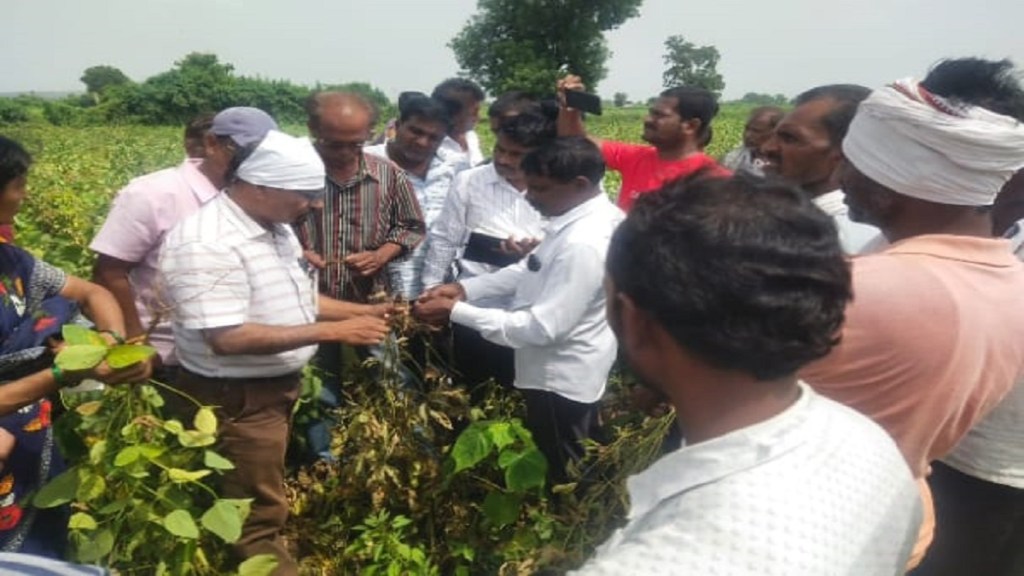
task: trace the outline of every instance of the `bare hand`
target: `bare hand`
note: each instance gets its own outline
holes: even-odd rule
[[[321,255],[316,252],[312,250],[304,250],[303,253],[304,258],[314,267],[318,269],[322,269],[326,267],[326,262]]]
[[[126,383],[136,383],[148,380],[153,371],[153,357],[129,366],[116,369],[112,368],[104,361],[90,370],[78,372],[69,372],[68,376],[73,382],[88,378],[94,379],[110,385],[114,385]]]
[[[431,300],[439,298],[457,300],[464,300],[466,296],[465,290],[460,283],[450,283],[438,286],[427,291],[418,297],[417,303],[425,303]]]
[[[343,343],[349,345],[359,346],[376,345],[381,343],[388,333],[388,327],[383,318],[371,316],[359,316],[348,320],[324,323],[327,331],[325,340]]]
[[[376,251],[366,251],[352,254],[351,254],[344,259],[344,263],[350,268],[355,271],[357,275],[366,277],[375,275],[384,265],[386,262],[378,255]]]
[[[570,74],[560,79],[559,79],[556,86],[559,105],[566,108],[565,97],[565,92],[570,90],[585,91],[585,86],[580,77],[572,74]]]
[[[433,324],[444,324],[449,322],[452,309],[457,301],[456,299],[446,297],[436,296],[423,301],[418,301],[413,310],[413,314],[419,319],[425,322]]]
[[[525,238],[519,241],[512,236],[507,239],[502,241],[498,250],[504,254],[521,258],[530,253],[540,243],[540,239],[534,238]]]

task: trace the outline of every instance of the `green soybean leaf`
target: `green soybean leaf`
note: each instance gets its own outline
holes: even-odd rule
[[[36,507],[43,508],[51,508],[65,504],[73,500],[75,496],[79,483],[78,470],[73,468],[62,473],[54,478],[40,489],[33,499],[33,503]]]
[[[516,521],[519,516],[521,503],[521,499],[518,495],[512,494],[506,494],[499,492],[489,492],[483,503],[482,510],[487,519],[498,528],[506,526]]]
[[[499,465],[505,470],[505,481],[508,489],[517,492],[522,492],[534,487],[540,487],[544,485],[546,478],[546,473],[548,464],[542,453],[536,449],[530,449],[522,452],[505,452],[511,454],[507,458],[503,452],[501,459],[505,462]]]
[[[155,348],[148,346],[137,344],[123,344],[115,346],[109,350],[106,357],[106,361],[111,368],[118,369],[134,365],[147,359],[153,356],[156,352]]]
[[[237,541],[241,535],[243,520],[240,508],[231,503],[218,499],[210,509],[205,512],[201,518],[201,525],[205,528],[219,537],[226,543],[231,544]]]
[[[185,429],[182,423],[176,419],[172,419],[164,422],[163,429],[174,434],[178,434],[182,433]]]
[[[184,430],[178,434],[179,443],[183,446],[188,448],[209,446],[215,443],[216,437],[211,433],[206,433],[195,430]]]
[[[106,355],[107,351],[107,346],[89,345],[73,345],[66,347],[58,353],[55,359],[55,363],[63,370],[72,371],[78,371],[91,369],[100,363]]]
[[[114,467],[122,467],[127,466],[137,461],[141,456],[141,450],[138,446],[132,445],[121,450],[116,456],[114,462]]]
[[[454,472],[456,473],[462,470],[473,467],[488,456],[493,448],[493,444],[481,423],[474,423],[461,433],[456,441],[451,453],[456,465]]]
[[[507,422],[495,422],[486,428],[489,436],[497,449],[501,450],[515,442],[516,437],[512,429],[512,425]]]
[[[82,512],[77,512],[70,517],[68,524],[68,529],[89,530],[94,530],[99,527],[96,521],[90,514]]]
[[[168,471],[168,478],[173,482],[180,483],[196,481],[212,473],[210,470],[205,470],[191,471],[178,468],[170,468]]]
[[[260,554],[251,557],[241,563],[238,568],[238,576],[269,576],[276,568],[278,564],[277,558],[270,554]]]
[[[76,494],[77,500],[84,502],[89,502],[103,495],[106,490],[106,482],[103,476],[93,473],[83,473],[84,477],[80,479],[79,485]]]
[[[91,563],[99,560],[109,554],[113,547],[114,543],[114,536],[110,530],[105,529],[98,532],[90,538],[86,538],[78,541],[76,560],[83,563]]]
[[[194,418],[194,428],[200,432],[209,434],[213,434],[216,432],[218,423],[217,418],[212,408],[203,406],[198,410]]]
[[[192,517],[187,511],[181,509],[170,512],[163,520],[163,525],[165,529],[173,535],[183,538],[192,539],[197,539],[199,536],[199,530]]]
[[[235,468],[232,462],[213,451],[207,450],[204,455],[204,465],[211,469],[222,470],[231,470]]]
[[[65,324],[62,328],[62,336],[66,344],[70,346],[79,345],[90,345],[107,347],[107,342],[100,334],[88,328],[79,325],[71,324]]]

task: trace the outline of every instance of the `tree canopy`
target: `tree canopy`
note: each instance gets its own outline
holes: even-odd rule
[[[478,0],[478,11],[449,44],[461,68],[492,95],[515,89],[543,94],[552,92],[560,70],[568,70],[581,76],[592,90],[606,75],[605,63],[610,54],[603,33],[615,29],[629,19],[638,15],[642,0]]]
[[[663,58],[667,68],[663,75],[663,85],[667,88],[684,85],[704,88],[720,96],[725,86],[723,78],[717,71],[717,66],[721,56],[715,46],[699,46],[687,41],[680,35],[672,35],[665,42],[666,53]]]
[[[119,69],[109,65],[97,65],[86,69],[79,80],[85,84],[87,93],[94,96],[98,99],[108,88],[131,83],[131,79]]]

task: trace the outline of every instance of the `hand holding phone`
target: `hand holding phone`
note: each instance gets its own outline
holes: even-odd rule
[[[581,91],[569,89],[565,91],[565,105],[570,108],[597,115],[602,115],[602,104],[599,96]]]

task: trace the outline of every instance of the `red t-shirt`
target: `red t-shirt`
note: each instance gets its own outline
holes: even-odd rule
[[[702,153],[697,153],[680,160],[668,161],[660,159],[656,149],[652,146],[609,141],[602,141],[602,154],[608,167],[621,173],[622,183],[617,202],[620,208],[628,212],[636,198],[641,194],[658,189],[665,183],[694,174],[705,169],[713,176],[728,177],[731,173],[712,158]]]

